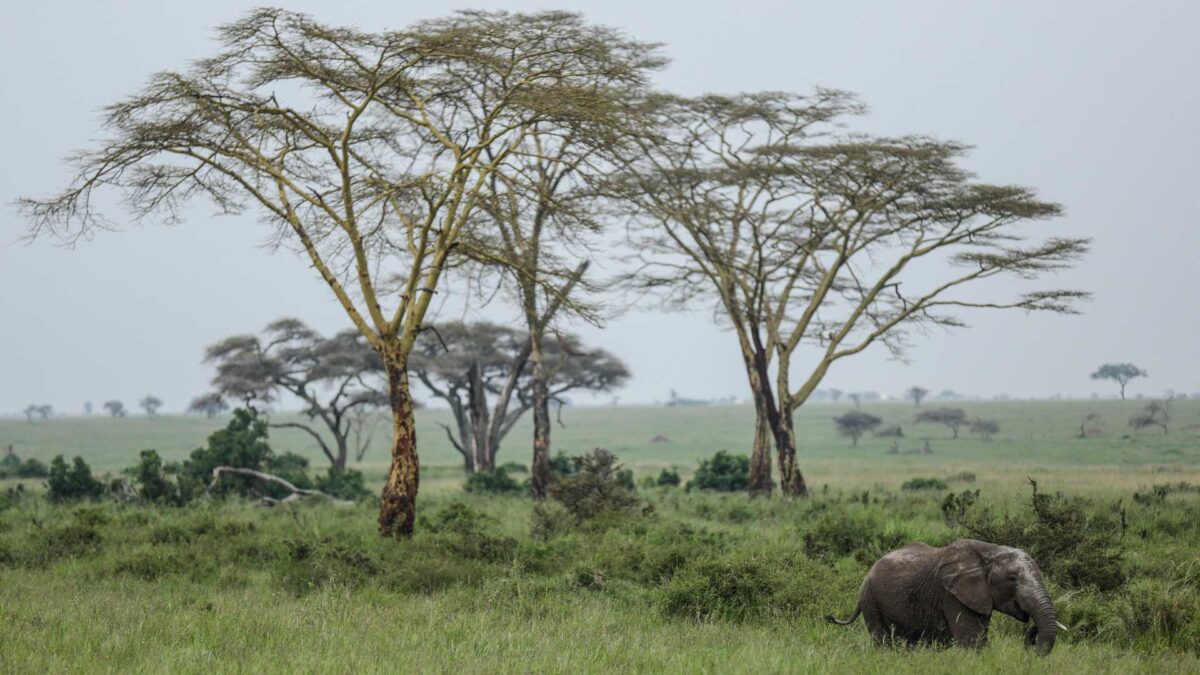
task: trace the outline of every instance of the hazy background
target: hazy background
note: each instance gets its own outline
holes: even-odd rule
[[[721,2],[656,3],[636,1],[391,3],[293,1],[285,5],[331,23],[351,23],[375,31],[462,8],[582,10],[591,21],[619,26],[640,39],[664,42],[673,63],[658,79],[659,86],[687,94],[767,89],[807,90],[816,84],[858,91],[872,110],[855,128],[884,133],[928,133],[976,145],[967,165],[987,181],[1035,185],[1045,198],[1063,203],[1068,213],[1046,232],[1095,238],[1094,250],[1082,267],[1047,283],[1090,290],[1096,295],[1081,317],[974,314],[969,330],[918,337],[905,365],[878,348],[836,365],[822,386],[896,394],[911,384],[988,395],[1038,396],[1116,391],[1087,377],[1101,361],[1132,361],[1152,375],[1130,386],[1130,393],[1200,392],[1200,314],[1195,297],[1200,240],[1200,128],[1197,124],[1200,95],[1200,2],[1121,2]],[[212,218],[200,207],[182,227],[134,226],[67,250],[48,242],[14,243],[26,230],[11,204],[19,195],[45,196],[70,180],[61,157],[99,137],[99,108],[139,88],[155,70],[178,69],[213,51],[210,29],[261,3],[214,0],[203,3],[45,1],[8,4],[0,13],[0,125],[6,132],[0,179],[0,414],[16,412],[29,403],[52,403],[58,412],[79,413],[85,402],[121,398],[129,407],[150,392],[176,411],[205,389],[210,373],[200,362],[204,346],[235,332],[254,332],[276,317],[295,316],[331,333],[348,325],[339,305],[302,259],[261,250],[267,231],[252,218]],[[623,403],[665,400],[671,387],[689,398],[744,396],[744,378],[733,337],[713,324],[709,311],[680,314],[634,310],[601,329],[581,327],[586,339],[625,358],[635,377],[620,394]]]

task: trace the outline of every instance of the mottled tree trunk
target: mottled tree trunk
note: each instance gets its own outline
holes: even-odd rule
[[[470,451],[474,456],[474,467],[476,471],[489,472],[494,471],[494,451],[489,442],[489,411],[487,405],[487,395],[479,363],[477,362],[472,365],[468,375],[470,403],[470,417],[472,433]]]
[[[406,359],[398,354],[396,348],[393,353],[384,353],[384,362],[388,380],[390,405],[393,417],[392,461],[387,480],[382,492],[379,520],[379,530],[382,535],[395,538],[411,536],[414,528],[416,501],[419,483],[419,464],[417,454],[413,400],[410,393]]]
[[[552,478],[549,461],[550,443],[549,387],[545,371],[540,336],[535,331],[531,331],[530,341],[531,345],[530,359],[532,367],[532,388],[534,433],[533,442],[533,455],[531,471],[531,491],[534,498],[541,501],[547,497]]]
[[[803,476],[796,462],[796,449],[797,445],[792,414],[785,405],[778,417],[777,427],[775,437],[780,473],[780,486],[782,495],[793,497],[804,497],[808,495],[807,487]]]
[[[768,422],[764,404],[756,393],[756,423],[749,470],[748,492],[751,497],[760,496],[770,496],[773,489],[771,448],[772,438],[770,426]]]

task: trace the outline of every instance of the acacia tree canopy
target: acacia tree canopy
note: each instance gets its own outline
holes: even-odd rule
[[[1125,400],[1125,390],[1128,383],[1134,379],[1148,376],[1147,372],[1130,363],[1112,363],[1103,365],[1090,375],[1091,379],[1100,380],[1112,380],[1118,383],[1122,400]]]
[[[717,315],[733,325],[759,416],[773,432],[785,494],[805,494],[804,480],[795,463],[795,436],[792,413],[808,399],[834,363],[879,343],[899,355],[913,330],[964,325],[960,310],[1009,308],[1070,313],[1086,293],[1067,289],[1024,289],[1008,296],[985,298],[981,291],[1001,287],[977,283],[998,276],[1024,281],[1068,267],[1088,250],[1084,239],[1032,236],[1031,225],[1059,214],[1060,206],[1040,200],[1029,188],[981,183],[958,165],[966,146],[923,136],[880,137],[842,131],[842,120],[864,109],[852,94],[819,89],[811,95],[765,93],[689,98],[666,96],[646,101],[658,121],[658,134],[641,138],[642,151],[612,183],[631,208],[634,251],[643,264],[630,281],[636,289],[658,293],[669,303],[714,302]],[[803,341],[817,349],[798,386],[791,384],[793,354]],[[760,433],[752,462],[769,461]]]
[[[276,401],[283,392],[298,397],[304,405],[302,412],[308,421],[273,422],[270,426],[278,428],[294,428],[305,432],[315,440],[335,472],[345,471],[351,448],[352,437],[370,418],[354,414],[361,410],[376,410],[387,405],[385,375],[379,355],[357,330],[344,331],[331,337],[324,337],[297,319],[285,318],[268,324],[261,336],[239,335],[229,337],[209,347],[204,361],[215,366],[216,372],[212,382],[217,400],[226,398],[243,401],[248,406]],[[359,445],[352,449],[359,456],[370,435],[358,433]],[[215,404],[209,397],[200,401],[210,411]]]
[[[501,442],[515,424],[534,404],[534,379],[529,363],[530,350],[528,333],[488,322],[446,322],[423,332],[409,362],[410,369],[434,396],[447,402],[455,418],[455,429],[443,426],[451,443],[463,457],[466,471],[493,471]],[[575,390],[598,392],[610,391],[624,384],[629,374],[625,364],[604,349],[587,349],[577,337],[569,334],[549,334],[543,344],[549,400],[564,405],[566,393]]]

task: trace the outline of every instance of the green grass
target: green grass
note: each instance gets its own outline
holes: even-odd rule
[[[1176,402],[1171,435],[1133,434],[1124,426],[1137,401],[966,403],[969,414],[997,419],[1003,429],[992,444],[966,437],[952,442],[946,429],[914,426],[909,404],[863,405],[905,429],[904,449],[931,438],[933,455],[887,455],[888,439],[864,438],[856,449],[834,434],[831,418],[849,406],[812,406],[800,416],[802,466],[815,493],[808,501],[750,500],[741,495],[688,494],[676,488],[642,491],[654,514],[576,529],[543,541],[531,536],[532,504],[524,498],[463,495],[456,458],[436,424],[440,411],[420,411],[423,472],[420,531],[411,541],[396,543],[375,536],[373,504],[341,509],[317,504],[271,510],[236,501],[165,510],[130,504],[51,506],[35,495],[20,497],[0,515],[0,672],[397,672],[1200,672],[1200,493],[1175,493],[1158,502],[1133,503],[1132,494],[1159,483],[1200,482],[1199,402]],[[950,490],[975,489],[995,514],[1027,513],[1027,475],[1037,478],[1042,491],[1081,496],[1096,519],[1115,523],[1114,504],[1126,510],[1127,586],[1107,593],[1050,583],[1061,618],[1071,627],[1048,659],[1036,659],[1020,646],[1020,624],[999,614],[993,619],[991,648],[978,654],[955,649],[875,650],[861,623],[846,629],[822,622],[824,613],[848,614],[874,548],[818,559],[806,552],[805,535],[853,521],[881,538],[941,543],[964,534],[944,521],[940,509],[944,490],[900,491],[901,484],[915,477],[945,478],[965,470],[978,476],[974,484],[950,482]],[[690,474],[699,459],[721,449],[744,451],[750,413],[746,408],[641,408],[568,410],[554,443],[569,451],[605,446],[646,477],[671,464]],[[12,442],[20,456],[81,455],[103,472],[134,464],[138,449],[154,446],[168,459],[181,458],[223,422],[165,416],[161,419],[0,421],[0,448]],[[477,534],[435,530],[436,514],[458,501],[489,516]],[[705,574],[723,574],[746,579],[745,594],[724,600],[706,595]],[[1092,409],[1105,416],[1105,436],[1074,439],[1081,417]],[[501,459],[526,462],[528,427],[517,426]],[[317,456],[301,437],[277,433],[273,447]],[[364,468],[378,481],[386,452],[376,446]]]

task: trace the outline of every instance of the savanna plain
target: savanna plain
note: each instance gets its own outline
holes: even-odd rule
[[[377,501],[366,497],[347,507],[315,499],[268,508],[240,498],[203,498],[182,506],[153,505],[133,497],[53,504],[44,498],[45,480],[9,478],[0,483],[0,671],[7,672],[1058,672],[1200,672],[1200,400],[1172,402],[1169,433],[1133,430],[1126,423],[1142,400],[956,402],[971,416],[995,419],[1002,430],[991,440],[913,422],[915,408],[909,403],[863,403],[863,409],[903,428],[904,438],[865,437],[853,448],[831,421],[851,404],[808,404],[798,413],[801,463],[811,494],[802,500],[686,488],[703,462],[721,450],[744,455],[754,424],[750,406],[568,408],[554,432],[555,450],[574,456],[602,446],[633,472],[637,502],[585,517],[554,500],[539,508],[522,492],[465,491],[461,464],[439,425],[449,414],[431,409],[417,412],[422,469],[416,536],[399,542],[376,534]],[[1065,630],[1051,655],[1042,659],[1022,646],[1023,624],[997,613],[988,649],[874,648],[861,622],[849,628],[829,625],[825,614],[850,615],[860,581],[878,555],[914,540],[940,545],[959,537],[987,538],[1027,549],[1039,559]],[[105,481],[122,478],[144,449],[155,449],[165,462],[183,460],[230,417],[0,419],[0,449],[11,443],[21,458],[81,457]],[[321,454],[301,434],[272,429],[272,452],[302,454],[321,468]],[[357,467],[376,493],[387,470],[386,432]],[[509,435],[498,461],[527,464],[530,429],[524,421]],[[1080,435],[1080,424],[1094,411],[1093,431]],[[658,484],[674,468],[683,484]]]

